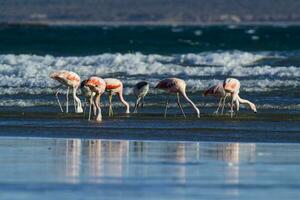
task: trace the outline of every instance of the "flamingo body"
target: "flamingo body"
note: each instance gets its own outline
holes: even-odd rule
[[[211,95],[217,97],[224,97],[226,94],[225,89],[224,91],[223,85],[219,83],[219,84],[213,86],[206,90],[203,94],[205,96]]]
[[[239,80],[238,80],[234,78],[227,78],[223,83],[223,87],[226,93],[231,93],[229,94],[235,95],[239,93],[240,88],[240,84]]]
[[[185,90],[186,86],[186,84],[184,80],[176,78],[169,78],[159,81],[155,88],[161,89],[167,91],[169,93],[176,93],[182,90]]]
[[[123,84],[120,80],[113,78],[106,78],[104,80],[106,84],[106,90],[109,94],[109,116],[111,116],[113,115],[112,104],[112,96],[113,94],[117,94],[120,100],[124,105],[126,108],[126,113],[130,113],[130,107],[128,103],[125,100],[123,96]]]
[[[70,86],[73,90],[73,95],[75,110],[76,113],[81,113],[83,112],[82,105],[80,99],[76,96],[76,92],[77,90],[80,85],[80,76],[75,73],[70,71],[64,70],[58,70],[60,71],[55,71],[49,74],[49,77],[59,82],[63,85],[67,86],[67,100],[66,111],[68,114],[68,102],[69,88]],[[58,92],[57,90],[56,96],[60,107],[62,112],[63,112],[63,110],[61,106],[57,94],[58,96]]]
[[[247,100],[243,99],[239,97],[240,85],[240,81],[234,78],[227,78],[223,83],[223,87],[226,93],[226,97],[225,95],[223,106],[224,106],[225,102],[225,98],[228,96],[230,96],[232,97],[231,108],[231,118],[233,115],[233,105],[235,101],[236,107],[236,112],[238,112],[240,103],[247,104],[253,111],[255,113],[257,112],[256,107],[253,103]]]
[[[217,110],[213,113],[218,114],[219,110],[222,105],[222,100],[226,97],[226,93],[224,89],[222,84],[220,83],[218,84],[213,86],[207,89],[203,94],[205,96],[211,95],[212,96],[220,98],[220,99]],[[223,114],[224,108],[223,106],[221,114]]]
[[[135,96],[136,96],[137,100],[136,100],[134,112],[136,113],[137,112],[139,107],[141,107],[142,108],[144,104],[144,98],[147,94],[149,90],[149,83],[145,81],[140,81],[142,82],[138,82],[134,87],[133,91]],[[142,103],[139,102],[142,100]]]
[[[200,112],[199,110],[194,103],[190,100],[186,94],[186,84],[184,80],[177,78],[167,78],[162,80],[154,87],[158,89],[164,90],[169,93],[176,93],[177,95],[177,103],[184,117],[185,117],[185,114],[183,110],[180,102],[179,95],[180,94],[190,103],[197,115],[197,117],[200,117]],[[168,103],[168,99],[167,97],[166,103],[165,114],[164,116],[166,117]]]

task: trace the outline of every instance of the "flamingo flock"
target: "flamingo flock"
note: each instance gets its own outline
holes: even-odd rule
[[[125,113],[130,114],[130,107],[128,102],[124,99],[123,92],[123,83],[119,79],[111,78],[102,78],[97,76],[93,76],[81,82],[79,75],[71,71],[61,70],[55,71],[49,74],[49,77],[57,81],[62,85],[67,86],[66,103],[65,113],[69,113],[69,94],[70,88],[72,88],[72,92],[74,104],[74,113],[85,113],[87,105],[89,106],[88,119],[91,120],[92,109],[96,121],[102,121],[101,105],[100,104],[102,95],[106,92],[108,93],[109,107],[109,117],[113,117],[112,101],[113,95],[117,95],[120,101],[125,107]],[[223,83],[219,83],[207,89],[203,94],[205,96],[212,96],[220,98],[217,110],[213,113],[218,114],[222,106],[221,115],[224,115],[224,109],[227,98],[231,98],[230,107],[230,116],[233,117],[235,108],[235,115],[239,110],[240,104],[248,105],[255,114],[257,111],[255,104],[245,99],[243,99],[239,96],[240,84],[239,80],[232,78],[226,78]],[[177,78],[167,78],[158,82],[154,88],[167,92],[166,96],[164,118],[167,114],[170,94],[175,94],[176,96],[177,104],[184,118],[187,118],[180,101],[180,95],[190,104],[196,115],[196,117],[200,118],[200,111],[192,100],[186,95],[186,84],[184,80]],[[134,94],[136,97],[136,101],[133,113],[136,113],[144,107],[144,99],[148,92],[150,87],[149,83],[145,81],[141,81],[136,84],[133,89]],[[82,104],[80,98],[76,94],[79,88],[81,89],[82,93],[85,98],[84,109],[82,108]],[[55,95],[61,112],[65,112],[61,105],[58,95],[60,90],[58,89]]]

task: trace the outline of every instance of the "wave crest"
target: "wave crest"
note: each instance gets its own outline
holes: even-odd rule
[[[1,94],[24,92],[25,93],[46,93],[50,92],[49,88],[53,88],[57,83],[47,76],[51,71],[64,69],[73,71],[79,74],[82,80],[87,78],[92,75],[98,75],[102,77],[113,77],[123,79],[126,86],[131,86],[140,80],[146,79],[154,84],[160,79],[167,77],[177,76],[185,79],[188,85],[193,91],[198,90],[202,90],[210,85],[220,81],[229,76],[237,77],[241,77],[242,86],[244,86],[246,91],[262,91],[266,88],[271,89],[278,86],[291,87],[299,87],[300,68],[293,66],[272,66],[259,64],[259,61],[268,57],[267,53],[252,53],[246,52],[234,51],[232,52],[210,52],[195,54],[169,55],[170,56],[154,54],[146,55],[140,53],[128,54],[105,54],[81,57],[56,57],[49,55],[44,56],[30,55],[0,55],[0,80]],[[288,82],[284,79],[290,79]]]

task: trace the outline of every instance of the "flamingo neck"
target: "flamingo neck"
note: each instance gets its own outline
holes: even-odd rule
[[[119,92],[118,95],[121,102],[125,105],[126,109],[126,113],[129,114],[130,112],[130,107],[128,103],[128,101],[127,103],[123,97],[123,96],[122,92]]]
[[[252,110],[255,112],[257,112],[255,104],[254,104],[251,102],[245,99],[240,98],[238,94],[237,96],[237,100],[242,104],[247,104],[251,109]]]
[[[99,93],[97,94],[96,95],[94,99],[94,103],[96,106],[98,113],[97,114],[96,121],[102,121],[102,116],[100,104],[100,98],[101,94]]]
[[[185,99],[189,102],[195,111],[197,115],[198,118],[200,118],[200,111],[196,106],[190,98],[189,100],[189,98],[186,94],[184,90],[182,93],[181,91],[181,93]]]
[[[73,97],[76,102],[75,108],[76,106],[76,111],[74,112],[78,113],[82,113],[83,112],[82,105],[80,100],[76,95],[77,88],[75,88],[77,87],[73,88]]]

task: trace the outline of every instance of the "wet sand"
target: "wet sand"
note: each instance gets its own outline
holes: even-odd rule
[[[299,113],[279,113],[267,111],[256,114],[250,113],[240,113],[238,117],[230,118],[229,114],[222,116],[217,116],[206,113],[202,113],[200,120],[191,114],[185,119],[179,114],[171,111],[177,111],[176,109],[172,109],[167,118],[163,118],[160,110],[156,113],[130,114],[132,115],[119,114],[112,118],[107,118],[107,113],[103,113],[104,118],[101,123],[84,119],[82,114],[71,114],[44,112],[4,112],[0,113],[0,136],[4,137],[39,137],[62,138],[97,139],[132,140],[151,140],[174,141],[200,141],[223,142],[256,142],[289,143],[300,143],[300,129],[299,125],[300,117]]]

